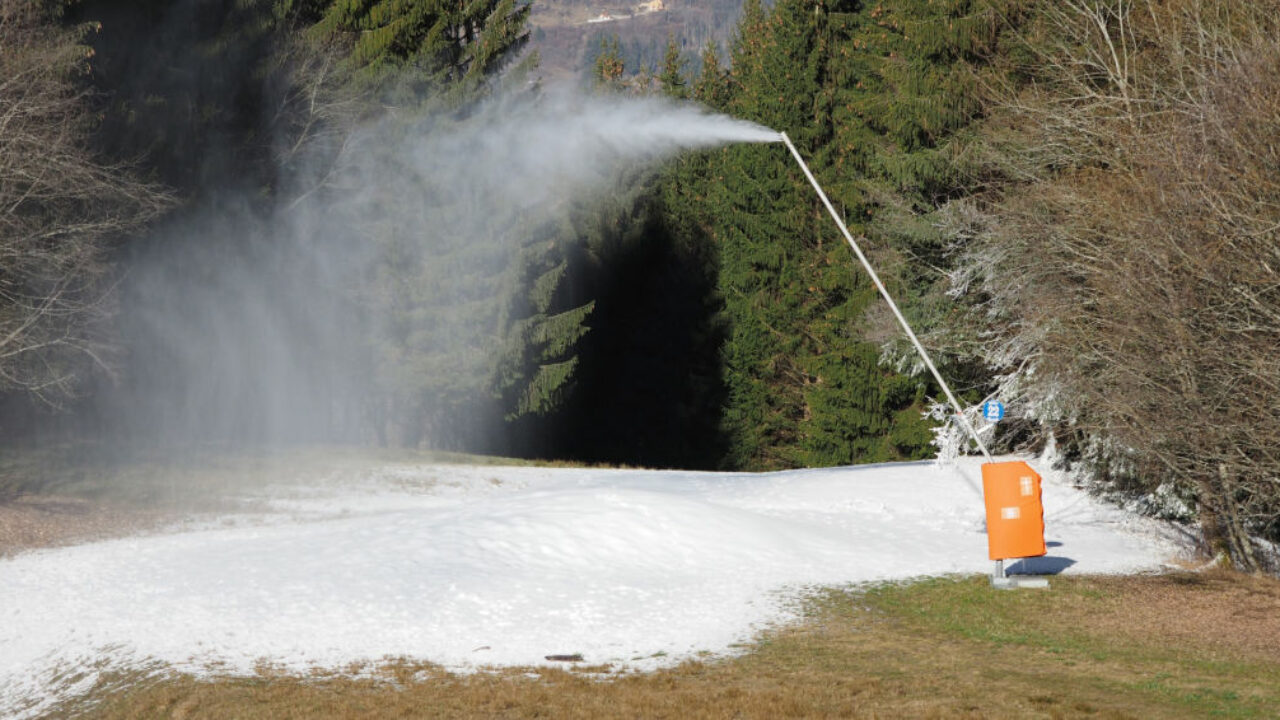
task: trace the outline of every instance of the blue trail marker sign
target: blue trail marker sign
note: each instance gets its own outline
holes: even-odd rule
[[[983,415],[988,421],[997,422],[1003,418],[1005,413],[1005,407],[1000,401],[986,401],[983,406]]]

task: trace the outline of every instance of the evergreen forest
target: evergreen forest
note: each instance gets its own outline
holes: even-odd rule
[[[781,144],[734,144],[682,153],[663,162],[602,171],[580,192],[565,195],[528,153],[558,135],[526,113],[555,94],[540,82],[525,0],[0,0],[0,436],[6,441],[156,449],[352,443],[660,467],[761,470],[919,459],[974,450],[812,189]],[[1108,492],[1198,525],[1207,546],[1247,570],[1268,566],[1267,540],[1280,541],[1280,53],[1280,3],[1223,0],[746,0],[732,42],[690,53],[672,36],[659,62],[639,60],[607,35],[590,55],[590,104],[649,98],[661,109],[689,103],[788,133],[995,450],[1045,453]],[[1002,401],[1009,413],[997,426],[979,419],[986,400]],[[497,168],[474,167],[496,152]]]

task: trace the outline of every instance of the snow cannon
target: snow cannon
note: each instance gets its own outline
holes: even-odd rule
[[[986,463],[982,465],[982,474],[989,556],[996,564],[991,580],[993,587],[1004,588],[1029,587],[1048,587],[1047,579],[1028,577],[1010,578],[1004,574],[1004,560],[1044,556],[1047,552],[1042,497],[1041,478],[1027,463],[1020,461]]]
[[[881,280],[867,257],[793,143],[784,131],[777,136],[786,146],[825,207],[922,360],[945,394],[955,413],[955,419],[971,438],[988,462],[982,468],[990,558],[997,562],[991,585],[1002,588],[1029,587],[1048,587],[1045,578],[1021,577],[1015,580],[1005,576],[1003,564],[1005,559],[1042,556],[1046,554],[1040,477],[1025,461],[996,462],[946,381],[937,369],[925,348]]]

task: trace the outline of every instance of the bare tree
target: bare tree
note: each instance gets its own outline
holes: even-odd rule
[[[166,196],[153,186],[131,179],[124,168],[98,163],[86,145],[93,128],[93,115],[82,80],[92,53],[79,43],[80,34],[57,27],[40,11],[40,4],[22,0],[0,0],[0,391],[20,391],[55,406],[73,394],[86,365],[109,366],[98,324],[111,314],[110,266],[105,255],[108,243],[154,218],[167,204]]]
[[[1280,353],[1280,118],[1280,3],[1237,0],[1072,0],[1043,3],[1026,36],[1033,64],[1018,70],[1036,82],[992,85],[992,165],[1005,179],[998,192],[952,208],[956,239],[967,257],[956,277],[956,293],[972,300],[972,343],[1002,375],[1003,393],[1032,408],[1046,428],[1069,436],[1101,479],[1147,492],[1162,484],[1195,501],[1207,543],[1244,569],[1257,570],[1270,562],[1255,537],[1280,537]]]

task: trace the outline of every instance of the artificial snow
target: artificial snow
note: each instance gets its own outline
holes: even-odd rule
[[[440,465],[382,467],[354,485],[274,489],[268,499],[272,512],[262,517],[232,517],[180,531],[27,553],[0,562],[0,716],[31,717],[92,686],[101,671],[117,668],[173,669],[200,674],[252,674],[260,667],[303,673],[399,658],[433,662],[455,671],[546,663],[546,655],[581,655],[586,664],[645,671],[694,657],[730,653],[764,629],[790,620],[806,588],[988,570],[979,459],[965,458],[948,464],[925,462],[752,474]],[[1012,572],[1116,573],[1160,569],[1189,548],[1177,526],[1146,519],[1094,499],[1063,476],[1034,463],[1043,476],[1049,556],[1013,564]]]

